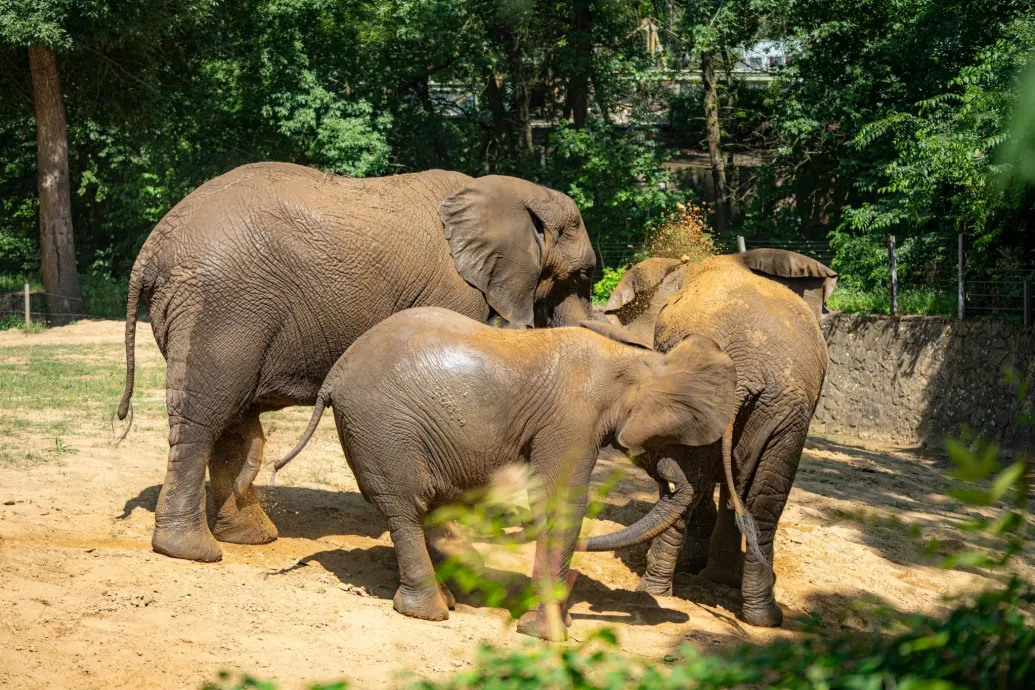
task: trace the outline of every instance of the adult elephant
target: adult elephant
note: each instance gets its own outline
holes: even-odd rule
[[[697,495],[690,513],[653,540],[639,588],[655,594],[669,595],[681,546],[691,569],[699,569],[706,578],[742,589],[742,619],[756,626],[779,626],[783,617],[773,594],[773,539],[795,475],[828,364],[826,346],[818,325],[827,299],[836,284],[837,274],[822,264],[800,254],[764,248],[737,255],[711,257],[695,264],[666,259],[652,259],[632,267],[615,289],[605,311],[635,338],[665,353],[690,336],[707,335],[733,360],[737,374],[737,414],[721,442],[700,449],[668,448],[654,451],[656,457],[672,456],[687,475],[695,478]],[[635,543],[640,536],[628,530],[587,540],[588,550],[609,550]],[[712,498],[714,486],[723,474],[718,514]],[[748,539],[747,554],[741,552],[741,530]]]
[[[293,164],[263,163],[240,167],[206,183],[187,196],[160,221],[143,246],[131,273],[126,328],[127,380],[118,418],[126,419],[133,389],[135,320],[141,295],[147,297],[154,336],[167,362],[167,407],[170,425],[168,469],[157,504],[152,545],[159,554],[199,561],[217,561],[222,555],[217,541],[261,545],[277,538],[277,530],[263,510],[250,483],[261,462],[265,440],[258,414],[287,406],[313,404],[329,368],[357,337],[391,314],[415,306],[442,306],[483,322],[501,318],[514,327],[569,325],[588,318],[595,258],[577,206],[568,196],[519,179],[494,175],[475,179],[455,172],[435,171],[369,179],[345,179]],[[207,525],[204,484],[207,466],[217,515],[213,531]]]

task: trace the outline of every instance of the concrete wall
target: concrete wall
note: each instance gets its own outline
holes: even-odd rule
[[[1031,394],[1019,403],[1016,390],[1003,381],[1004,368],[1014,367],[1035,394],[1035,330],[989,321],[962,321],[931,317],[898,317],[837,314],[824,319],[822,326],[831,359],[822,395],[811,427],[812,431],[899,443],[939,446],[945,434],[958,434],[963,425],[968,425],[980,435],[1014,449],[1030,447],[1035,436],[1031,427],[1014,422],[1019,413],[1033,413]]]

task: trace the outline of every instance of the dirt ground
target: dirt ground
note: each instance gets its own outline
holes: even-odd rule
[[[306,451],[278,476],[269,511],[282,537],[266,547],[225,545],[222,563],[200,564],[164,558],[150,551],[150,534],[167,451],[162,360],[145,323],[138,330],[138,381],[134,429],[119,447],[110,446],[111,415],[123,386],[122,322],[90,322],[25,336],[17,331],[0,332],[0,656],[0,688],[111,688],[134,687],[197,688],[223,668],[277,680],[287,689],[345,677],[360,687],[402,684],[405,670],[433,678],[471,665],[479,641],[506,646],[522,644],[504,610],[482,607],[475,594],[464,598],[446,623],[421,622],[395,613],[390,602],[397,583],[394,553],[382,518],[361,498],[339,448],[329,413]],[[645,549],[611,554],[578,554],[571,638],[578,641],[603,624],[614,626],[626,651],[660,659],[685,642],[707,651],[740,640],[763,641],[778,635],[797,635],[809,616],[831,629],[868,628],[901,612],[937,613],[947,605],[944,597],[994,584],[985,574],[939,568],[938,556],[924,553],[925,539],[938,536],[942,553],[981,545],[957,527],[971,512],[948,497],[945,458],[815,436],[809,442],[776,542],[777,597],[788,618],[783,630],[754,629],[737,621],[738,594],[681,573],[673,598],[635,592]],[[597,480],[622,467],[628,470],[599,517],[585,524],[584,533],[601,533],[631,523],[650,506],[653,484],[620,457],[599,462]],[[306,407],[264,415],[268,461],[282,455],[296,442],[311,412]],[[530,549],[500,561],[518,574],[530,571]],[[1031,555],[1017,566],[1032,575]]]

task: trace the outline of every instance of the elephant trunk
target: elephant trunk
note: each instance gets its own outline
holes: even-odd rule
[[[330,399],[330,389],[326,387],[321,389],[317,397],[312,416],[308,426],[300,440],[296,445],[289,453],[274,464],[270,479],[270,486],[274,485],[277,472],[300,453],[307,444],[315,432],[326,406]]]
[[[658,463],[657,472],[662,481],[663,486],[667,485],[671,491],[667,495],[663,495],[647,514],[634,524],[612,534],[591,537],[579,546],[585,551],[612,551],[652,540],[670,528],[690,506],[695,496],[694,488],[672,459],[664,458]],[[678,477],[678,481],[672,479],[665,481],[669,477]]]

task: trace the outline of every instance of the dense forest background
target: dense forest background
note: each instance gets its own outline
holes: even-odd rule
[[[938,284],[954,267],[957,233],[967,235],[968,261],[993,277],[1031,272],[1035,191],[1018,170],[1032,167],[1011,124],[1026,66],[1035,52],[1033,4],[1016,0],[188,0],[0,0],[0,274],[39,275],[41,264],[36,119],[30,56],[55,55],[66,124],[75,258],[86,294],[122,284],[145,237],[162,215],[197,185],[238,165],[259,160],[291,161],[346,175],[366,177],[438,168],[522,176],[564,191],[576,199],[605,264],[617,265],[633,257],[649,232],[682,202],[707,195],[707,217],[719,245],[729,247],[738,233],[756,244],[830,242],[844,288],[877,291],[887,283],[886,232],[898,235],[898,271],[906,282]],[[783,58],[753,63],[748,54],[759,45],[777,46]],[[688,159],[703,165],[705,181],[688,179]]]

